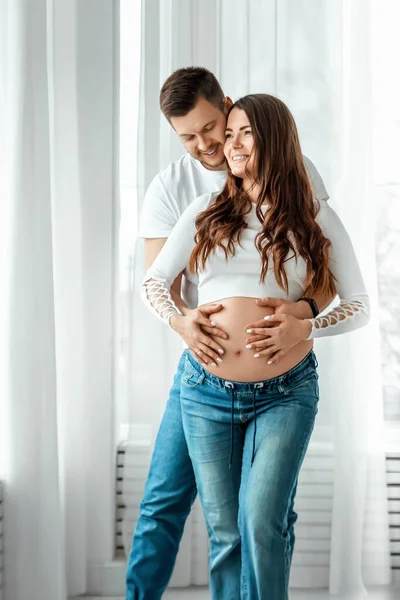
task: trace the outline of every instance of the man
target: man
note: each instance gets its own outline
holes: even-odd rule
[[[147,191],[141,216],[139,236],[145,238],[145,268],[150,267],[185,208],[198,196],[222,189],[226,179],[226,165],[223,150],[225,139],[226,114],[233,101],[224,95],[218,82],[212,73],[202,68],[184,68],[173,73],[163,85],[160,96],[161,110],[184,144],[187,153],[154,178]],[[182,359],[176,373],[162,422],[157,437],[127,570],[127,600],[159,600],[166,588],[172,573],[185,522],[197,493],[195,481],[183,431],[180,406],[180,382],[183,365]],[[186,270],[171,287],[175,302],[183,313],[197,315],[197,278]],[[289,313],[299,318],[315,317],[315,303],[322,309],[328,305],[331,299],[319,297],[294,303],[273,299],[266,299],[258,304],[262,306],[273,306],[276,312]],[[190,349],[195,336],[216,351],[219,345],[223,351],[223,344],[217,344],[215,338],[224,340],[225,332],[205,327],[201,329],[193,320],[186,331],[179,331]],[[328,196],[323,181],[312,163],[305,156],[305,161],[315,194],[321,200],[327,200]],[[210,587],[218,588],[218,581],[222,576],[222,563],[210,570]],[[293,527],[297,517],[291,504],[289,529],[292,553],[294,542]],[[207,317],[215,311],[214,307],[200,311]],[[250,325],[254,327],[265,327],[265,321]]]

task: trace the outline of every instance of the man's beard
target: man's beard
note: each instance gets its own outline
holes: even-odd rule
[[[224,155],[223,154],[221,158],[217,163],[213,163],[207,162],[207,156],[199,153],[198,159],[199,159],[202,165],[206,168],[210,170],[214,170],[219,168],[224,165],[226,165],[226,159]],[[217,152],[215,156],[217,156],[219,150],[218,146]]]

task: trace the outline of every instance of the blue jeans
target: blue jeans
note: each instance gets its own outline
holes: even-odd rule
[[[151,464],[128,562],[126,579],[127,589],[126,600],[159,600],[164,592],[171,577],[186,519],[196,496],[197,490],[191,461],[189,456],[182,423],[180,395],[181,389],[181,379],[186,361],[187,352],[183,352],[170,392],[169,398],[155,444]],[[223,559],[217,565],[210,565],[210,589],[218,589],[224,570]],[[288,519],[288,535],[290,539],[290,557],[293,551],[294,541],[293,527],[298,516],[293,509],[295,491],[294,487]]]
[[[251,383],[234,382],[219,378],[206,371],[187,351],[181,389],[181,400],[183,425],[210,539],[210,574],[217,573],[210,581],[212,598],[216,600],[287,600],[289,575],[294,539],[292,511],[298,476],[314,425],[319,397],[315,355],[312,351],[295,367],[281,376],[266,381]]]
[[[172,574],[186,519],[197,494],[197,490],[192,465],[188,453],[182,425],[180,397],[181,378],[185,361],[184,353],[180,360],[170,392],[168,403],[158,432],[140,511],[128,564],[126,579],[127,589],[126,600],[159,600],[166,588]]]

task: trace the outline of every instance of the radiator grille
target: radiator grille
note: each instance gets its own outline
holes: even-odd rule
[[[393,570],[397,571],[397,576],[400,575],[400,453],[391,453],[386,456],[387,474],[387,479],[389,506],[390,547],[391,553],[391,565]]]
[[[311,576],[317,587],[326,587],[329,580],[330,546],[333,488],[333,458],[331,453],[310,447],[306,457],[300,474],[295,506],[298,517],[296,528],[296,543],[291,573],[291,587],[305,587]],[[151,445],[141,446],[121,445],[117,452],[116,540],[115,553],[117,558],[125,558],[125,544],[129,549],[138,517],[140,504],[151,457]],[[393,572],[393,579],[397,581],[400,574],[400,453],[391,452],[386,454],[386,472],[389,515],[391,565]],[[191,574],[190,583],[202,585],[207,584],[207,535],[198,501],[197,499],[188,522],[190,558],[189,570]]]

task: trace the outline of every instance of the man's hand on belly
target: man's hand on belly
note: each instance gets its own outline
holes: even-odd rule
[[[207,305],[202,305],[199,310],[213,323],[213,314],[216,314],[222,310],[223,305],[219,303],[212,303]],[[205,325],[201,325],[202,332],[208,335],[212,335],[214,337],[218,337],[222,339],[228,339],[228,335],[221,329],[214,325],[210,326]]]
[[[274,309],[275,314],[286,314],[291,315],[299,319],[313,318],[312,311],[308,303],[303,301],[295,302],[288,300],[280,298],[266,297],[268,298],[258,299],[255,301],[258,306],[263,307],[268,307]]]

